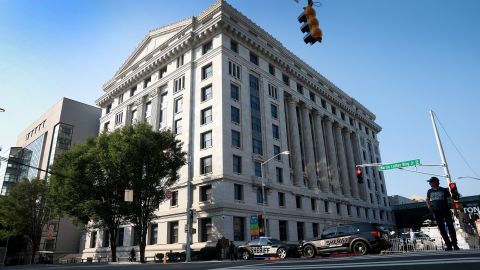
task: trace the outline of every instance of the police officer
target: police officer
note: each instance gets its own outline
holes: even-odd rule
[[[426,201],[429,211],[433,213],[435,219],[440,232],[444,240],[446,247],[447,251],[454,249],[459,250],[457,243],[456,232],[454,227],[453,220],[447,199],[450,197],[450,191],[446,188],[440,187],[439,183],[439,179],[435,177],[431,177],[428,181],[431,187],[427,193],[427,197]],[[448,229],[448,236],[445,226],[445,222]]]

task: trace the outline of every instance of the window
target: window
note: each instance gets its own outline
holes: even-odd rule
[[[178,221],[168,222],[168,244],[171,244],[178,243],[178,228],[179,226]]]
[[[143,88],[147,88],[149,84],[151,81],[151,76],[150,76],[146,78],[145,78],[143,82]]]
[[[274,153],[274,157],[276,154],[276,158],[275,159],[279,161],[281,160],[280,150],[280,146],[274,145],[273,147]]]
[[[376,210],[374,210],[372,211],[373,215],[373,218],[376,219],[377,217]]]
[[[234,155],[233,156],[233,172],[239,174],[241,174],[242,168],[242,161],[240,156]]]
[[[205,149],[211,147],[212,145],[212,131],[208,131],[201,134],[201,149]]]
[[[314,102],[316,102],[316,98],[314,93],[310,91],[309,93],[310,97],[310,100]]]
[[[178,206],[178,191],[172,191],[171,196],[170,202],[170,206]]]
[[[200,186],[200,201],[203,202],[210,201],[211,199],[212,188],[211,185]]]
[[[201,79],[203,80],[208,78],[212,76],[213,74],[212,63],[210,63],[202,67]]]
[[[231,98],[236,101],[238,101],[240,98],[240,90],[239,86],[235,85],[236,84],[231,84],[230,90]]]
[[[283,183],[283,169],[279,167],[276,167],[276,179],[278,183]]]
[[[134,96],[136,94],[137,86],[136,85],[130,89],[130,97]]]
[[[337,213],[339,215],[341,215],[341,204],[340,203],[336,203]]]
[[[201,124],[207,124],[211,122],[212,122],[212,108],[210,107],[207,108],[201,111]]]
[[[302,240],[304,240],[304,223],[302,222],[297,222],[297,236],[299,241]]]
[[[241,79],[241,66],[233,62],[229,61],[229,75],[230,75],[235,78],[239,80]]]
[[[183,98],[181,97],[179,98],[177,98],[174,102],[174,109],[175,113],[179,113],[183,111]]]
[[[152,106],[151,105],[151,101],[150,101],[146,103],[145,108],[145,118],[149,118],[151,115],[151,110]]]
[[[349,122],[351,126],[354,126],[354,123],[352,118],[350,116],[349,118]]]
[[[332,114],[336,115],[336,108],[333,106],[331,106],[331,110]]]
[[[199,219],[200,227],[199,242],[205,242],[210,241],[213,239],[212,236],[212,223],[211,218],[201,218],[203,219]]]
[[[317,207],[316,206],[316,199],[312,198],[311,198],[310,202],[311,200],[311,209],[312,211],[316,211]]]
[[[281,192],[278,192],[278,201],[279,207],[285,207],[285,193]]]
[[[203,102],[212,99],[212,85],[208,85],[208,86],[202,88],[201,91],[201,101]]]
[[[240,110],[237,108],[233,106],[231,106],[231,121],[236,124],[239,124],[240,122]]]
[[[269,94],[270,97],[274,99],[278,99],[278,91],[276,87],[270,84],[268,84]]]
[[[110,122],[106,122],[105,124],[104,122],[103,130],[104,132],[108,132],[110,128],[110,126],[109,128]]]
[[[303,87],[301,84],[297,83],[297,92],[298,92],[303,95],[304,94]]]
[[[103,233],[103,242],[102,240],[103,247],[109,247],[110,243],[109,242],[109,232],[108,230],[104,230]]]
[[[234,184],[234,199],[239,201],[243,201],[244,200],[243,191],[243,185],[238,184]]]
[[[350,217],[351,213],[351,206],[349,205],[347,205],[347,213]]]
[[[131,111],[131,119],[132,123],[136,123],[138,121],[137,118],[138,113],[137,115],[137,110],[135,109]]]
[[[110,113],[110,112],[112,108],[112,104],[111,103],[107,105],[105,110],[106,114]]]
[[[163,78],[167,71],[167,66],[160,68],[158,74],[158,79],[159,79]],[[178,59],[177,60],[178,62]]]
[[[124,94],[123,93],[119,95],[118,98],[118,104],[121,104],[122,103],[124,98]]]
[[[289,86],[290,85],[290,81],[288,76],[284,74],[282,74],[282,79],[284,83],[284,84]]]
[[[160,112],[160,123],[165,123],[167,118],[167,110],[166,101],[167,93],[163,93],[162,95],[161,93],[160,100],[161,105]]]
[[[363,209],[366,211],[364,211],[365,213],[365,217],[368,218],[369,218],[369,212],[368,208]]]
[[[373,205],[373,194],[372,193],[368,194],[370,195],[370,201]]]
[[[185,89],[185,75],[182,75],[182,76],[174,80],[174,93]]]
[[[272,134],[273,138],[278,140],[279,138],[279,129],[278,125],[274,124],[272,124]]]
[[[259,63],[259,60],[258,55],[254,54],[256,53],[250,52],[250,62],[256,65],[260,64]]]
[[[336,227],[332,227],[325,229],[322,233],[322,237],[328,238],[333,237],[335,236],[337,229]]]
[[[182,119],[177,119],[179,120],[175,120],[174,125],[174,130],[175,134],[181,134],[182,132]]]
[[[149,244],[152,245],[157,244],[158,232],[158,224],[151,224],[150,227],[150,239]]]
[[[282,241],[286,242],[288,239],[288,224],[286,220],[279,220],[279,240]]]
[[[245,241],[245,218],[243,217],[233,217],[233,227],[234,237],[234,241]]]
[[[97,231],[94,231],[90,233],[90,248],[95,248],[96,246],[97,235]]]
[[[254,164],[254,172],[256,177],[263,177],[262,174],[262,167],[261,162],[257,161],[255,161]]]
[[[124,238],[124,228],[119,228],[117,233],[116,246],[119,247],[123,246]]]
[[[206,156],[208,157],[201,158],[200,162],[201,166],[200,170],[201,168],[200,174],[207,174],[212,172],[212,157],[210,156]]]
[[[262,141],[254,138],[252,138],[253,153],[261,155],[263,154],[263,148]]]
[[[122,124],[123,120],[123,112],[120,112],[116,114],[115,117],[115,126]]]
[[[319,224],[317,223],[312,223],[312,227],[313,237],[317,238],[319,235]]]
[[[329,206],[329,202],[328,201],[324,201],[324,203],[325,213],[329,213],[330,211]]]
[[[230,42],[230,48],[233,52],[238,53],[238,43],[235,41],[231,39]]]
[[[267,194],[262,192],[262,188],[260,187],[258,187],[256,191],[257,203],[258,204],[263,204],[263,195],[265,198],[265,204],[269,203],[268,202]]]
[[[300,195],[296,195],[295,197],[296,201],[296,207],[297,209],[301,209],[302,207],[302,197]]]
[[[341,114],[341,119],[345,121],[346,117],[345,118],[345,113],[343,112],[339,113]]]
[[[274,104],[271,104],[271,114],[272,118],[277,119],[278,119],[278,106]]]
[[[210,41],[208,42],[204,44],[203,43],[202,50],[202,54],[206,54],[208,52],[212,50],[212,41]]]
[[[269,73],[274,76],[275,76],[275,67],[271,64],[269,64]]]
[[[323,99],[321,99],[321,104],[324,109],[328,108],[327,107],[326,101]]]
[[[239,148],[241,147],[241,143],[240,132],[236,131],[237,130],[232,130],[232,146],[238,147]]]
[[[178,68],[184,64],[184,54],[180,56],[179,56],[176,61],[176,67]]]

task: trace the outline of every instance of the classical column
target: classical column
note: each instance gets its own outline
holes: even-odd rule
[[[339,178],[339,174],[337,164],[337,156],[335,147],[335,143],[333,137],[333,132],[332,121],[330,117],[325,117],[325,126],[326,142],[328,157],[328,166],[332,182],[330,183],[333,187],[333,191],[336,195],[341,193]]]
[[[126,107],[125,118],[125,125],[127,126],[132,125],[132,108],[133,104],[131,104]]]
[[[161,104],[160,103],[160,94],[159,96],[160,89],[157,89],[150,93],[151,101],[152,99],[151,106],[151,122],[152,128],[154,131],[158,131],[159,129],[159,120],[160,108]]]
[[[357,178],[355,172],[355,162],[352,145],[351,140],[350,132],[348,129],[344,129],[343,138],[344,136],[346,150],[347,164],[349,179],[350,179],[351,189],[353,197],[358,199],[359,197],[358,183]]]
[[[317,166],[321,189],[324,192],[330,192],[328,180],[328,175],[327,158],[324,139],[322,121],[322,114],[316,110],[313,115],[314,124],[315,142],[315,147],[317,155]]]
[[[134,103],[137,107],[137,121],[135,122],[142,122],[144,121],[145,107],[144,97],[141,97],[141,98],[135,101]]]
[[[340,174],[340,180],[343,194],[346,196],[351,196],[350,185],[348,177],[348,171],[344,144],[342,136],[341,127],[337,123],[334,128],[335,134],[335,138],[337,149],[337,154],[339,165],[340,171],[339,176]]]
[[[301,185],[303,182],[303,172],[301,156],[300,141],[300,137],[298,127],[298,123],[296,109],[297,100],[291,98],[287,100],[288,106],[288,116],[289,140],[290,156],[292,168],[294,173],[293,174],[293,184],[297,186]]]
[[[354,132],[353,131],[350,138],[352,143],[353,151],[355,162],[357,164],[362,164],[362,156],[359,141],[358,135]],[[364,179],[364,182],[360,184],[359,182],[359,188],[360,198],[365,201],[369,201],[369,198],[367,190],[366,179]],[[364,176],[365,178],[365,174],[364,172]]]
[[[312,133],[309,114],[310,109],[304,105],[301,109],[302,113],[303,143],[306,160],[305,159],[306,166],[306,170],[308,181],[308,187],[311,189],[317,189],[316,180],[317,179],[315,169],[316,168],[315,163],[314,145],[313,144]]]

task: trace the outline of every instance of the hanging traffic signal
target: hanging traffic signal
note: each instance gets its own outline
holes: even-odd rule
[[[304,38],[304,42],[307,43],[313,44],[318,41],[318,42],[322,42],[322,32],[319,27],[319,22],[316,18],[316,13],[312,6],[314,4],[310,0],[309,3],[306,7],[305,6],[303,11],[298,18],[299,23],[303,23],[300,29],[301,29],[302,33],[308,32]]]
[[[356,168],[355,172],[356,174],[358,183],[362,184],[364,182],[363,179],[363,173],[361,168]]]
[[[451,182],[449,185],[450,190],[451,194],[453,200],[458,200],[460,199],[460,195],[459,193],[455,182]]]

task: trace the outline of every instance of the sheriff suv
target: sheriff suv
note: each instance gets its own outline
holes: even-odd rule
[[[250,241],[245,245],[239,246],[237,250],[239,257],[245,260],[251,259],[255,257],[269,257],[276,256],[284,260],[287,256],[294,257],[299,257],[300,255],[298,252],[298,245],[291,244],[287,244],[277,239],[266,237],[260,237],[260,238]]]
[[[353,223],[355,224],[339,225],[325,229],[318,238],[308,241],[301,241],[300,249],[305,257],[313,258],[317,255],[342,252],[350,252],[356,255],[364,255],[370,253],[380,253],[381,251],[390,247],[389,236],[388,232],[381,225],[373,223]]]

